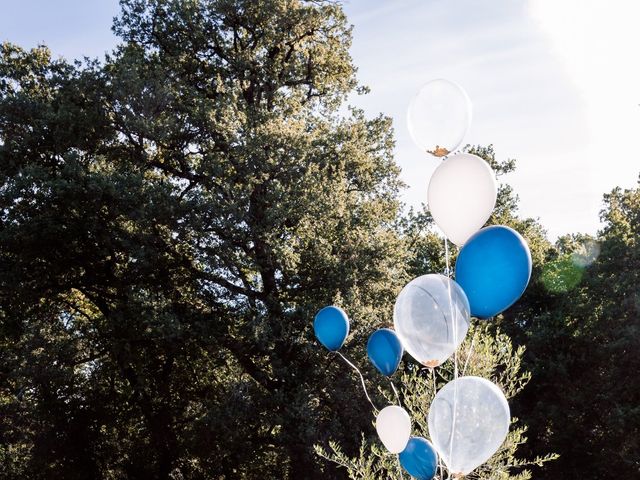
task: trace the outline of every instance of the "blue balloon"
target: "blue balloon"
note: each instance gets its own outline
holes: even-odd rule
[[[528,245],[521,235],[511,228],[504,226],[490,226],[480,230],[469,239],[461,250],[456,262],[456,282],[462,287],[468,298],[472,315],[479,318],[489,318],[505,310],[518,300],[525,290],[531,277],[532,261]]]
[[[403,347],[398,337],[394,331],[390,329],[385,328],[375,331],[370,337],[367,344],[367,353],[370,360],[375,367],[385,376],[391,376],[396,370],[402,358],[403,352]]]
[[[435,450],[429,441],[421,437],[411,437],[404,451],[399,454],[400,463],[405,470],[412,476],[420,480],[430,480],[435,476],[437,468],[437,455]]]
[[[331,351],[337,351],[344,344],[349,332],[349,320],[346,313],[341,308],[334,306],[327,306],[320,310],[316,315],[314,321],[314,329],[315,335],[322,345]]]

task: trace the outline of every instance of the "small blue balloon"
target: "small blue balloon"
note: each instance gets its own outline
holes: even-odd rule
[[[461,250],[456,262],[456,282],[462,287],[468,298],[472,315],[479,318],[489,318],[505,310],[518,300],[525,290],[531,277],[532,261],[528,245],[521,235],[511,228],[504,226],[490,226],[480,230],[469,239]]]
[[[402,344],[394,331],[390,329],[385,328],[375,331],[370,337],[367,344],[367,353],[370,360],[375,367],[385,376],[391,376],[396,370],[402,358],[403,352]]]
[[[331,351],[338,351],[344,343],[349,333],[349,321],[346,313],[341,308],[334,306],[327,306],[320,310],[316,315],[314,321],[314,329],[315,335],[322,345]]]
[[[412,476],[420,480],[430,480],[435,476],[437,468],[437,454],[430,442],[423,438],[414,436],[410,438],[405,450],[399,454],[400,463],[405,470]]]

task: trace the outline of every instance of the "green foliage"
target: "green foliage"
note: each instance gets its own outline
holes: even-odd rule
[[[573,289],[579,284],[582,279],[583,274],[583,270],[580,265],[577,265],[572,256],[563,256],[554,261],[545,264],[543,271],[541,275],[541,280],[549,292],[557,294],[560,293],[565,293]]]
[[[349,55],[350,29],[340,7],[332,2],[287,0],[253,1],[202,1],[124,0],[114,29],[124,42],[102,62],[71,63],[53,59],[45,46],[29,51],[5,43],[0,51],[0,430],[2,478],[319,478],[312,443],[345,430],[357,432],[367,421],[362,412],[336,409],[355,390],[355,380],[343,376],[315,342],[310,328],[312,315],[323,305],[336,302],[348,310],[362,335],[389,318],[389,306],[404,278],[405,250],[395,228],[398,212],[398,169],[392,158],[393,142],[389,118],[366,119],[360,110],[339,116],[337,108],[357,84]],[[344,442],[357,448],[358,433]]]
[[[530,374],[520,370],[524,347],[514,349],[508,337],[500,332],[492,333],[484,322],[473,326],[457,355],[461,375],[472,375],[488,378],[502,389],[508,399],[512,398],[524,388],[531,378]],[[338,443],[329,441],[329,450],[316,444],[316,453],[324,459],[339,465],[348,472],[349,478],[365,480],[400,479],[407,478],[408,474],[402,472],[398,464],[397,456],[389,454],[375,437],[372,426],[367,430],[368,436],[363,436],[358,455],[351,457],[345,454]],[[454,378],[454,361],[450,360],[436,370],[418,367],[414,364],[407,365],[399,381],[402,386],[400,393],[401,402],[413,421],[413,435],[429,438],[427,422],[428,409],[437,391]],[[530,460],[524,460],[516,457],[517,448],[526,442],[526,429],[514,417],[510,431],[503,445],[489,461],[466,477],[493,480],[532,478],[531,473],[526,467],[533,465],[541,466],[546,462],[556,459],[557,455],[549,454]],[[448,478],[446,467],[440,464],[436,479]],[[387,392],[379,390],[386,403],[394,403],[395,399]]]
[[[515,408],[519,415],[526,417],[531,427],[532,438],[527,447],[530,452],[540,452],[549,449],[562,453],[559,460],[537,474],[535,478],[549,479],[570,474],[580,478],[636,477],[640,472],[639,416],[640,390],[637,378],[634,374],[640,367],[636,353],[640,347],[640,273],[640,251],[637,240],[640,234],[640,189],[623,190],[615,189],[604,197],[604,208],[601,215],[604,227],[595,239],[585,235],[570,235],[561,238],[534,272],[533,283],[541,287],[522,300],[509,330],[512,338],[527,345],[525,365],[533,374],[531,386],[516,400]],[[555,271],[558,260],[570,263],[581,271],[581,279],[567,292],[547,283],[549,271]]]

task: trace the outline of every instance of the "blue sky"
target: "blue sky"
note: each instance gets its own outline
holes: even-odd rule
[[[494,144],[499,158],[518,158],[518,170],[505,179],[513,184],[521,200],[521,213],[539,218],[552,238],[567,232],[595,232],[599,226],[598,217],[602,194],[616,186],[635,187],[640,171],[640,161],[633,147],[640,129],[640,67],[638,58],[640,3],[623,0],[346,0],[345,9],[354,28],[353,56],[362,83],[371,87],[371,95],[351,99],[371,116],[381,112],[393,117],[397,140],[396,157],[408,187],[403,200],[415,207],[426,200],[426,186],[437,161],[425,157],[411,141],[406,126],[406,108],[411,98],[424,82],[434,78],[449,78],[464,87],[473,102],[473,121],[464,143]],[[109,29],[119,7],[116,0],[0,0],[0,38],[28,47],[44,42],[54,53],[66,57],[101,56],[118,42]]]
[[[10,41],[24,47],[32,47],[42,42],[50,47],[54,54],[61,55],[67,58],[81,58],[86,55],[92,57],[101,56],[115,46],[117,41],[110,29],[113,17],[118,14],[119,8],[117,0],[0,0],[0,41]]]

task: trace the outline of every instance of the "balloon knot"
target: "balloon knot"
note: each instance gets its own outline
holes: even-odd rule
[[[436,145],[434,149],[432,150],[427,150],[427,153],[437,157],[443,157],[449,154],[450,152],[447,148]]]
[[[439,364],[440,363],[436,360],[429,360],[422,363],[423,365],[430,368],[434,368],[438,366]]]

